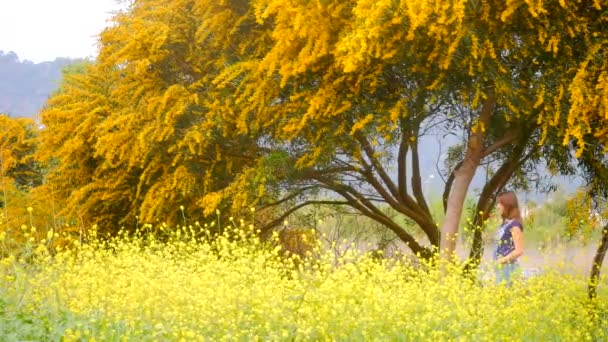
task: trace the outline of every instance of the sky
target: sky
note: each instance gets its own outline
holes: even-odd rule
[[[93,57],[97,55],[97,35],[107,26],[112,12],[122,8],[116,0],[0,0],[0,49],[6,53],[13,50],[21,60],[29,60],[36,63],[44,61],[51,61],[58,57]]]

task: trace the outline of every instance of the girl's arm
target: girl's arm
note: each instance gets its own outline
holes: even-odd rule
[[[502,258],[498,259],[498,263],[507,263],[517,258],[523,254],[523,234],[521,229],[519,226],[515,226],[510,229],[514,245],[514,250],[510,253]]]

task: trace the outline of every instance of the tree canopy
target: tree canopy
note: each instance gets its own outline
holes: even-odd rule
[[[67,208],[86,217],[87,222],[104,222],[109,226],[137,219],[180,221],[180,205],[194,219],[202,219],[221,207],[236,211],[253,206],[263,209],[282,207],[283,216],[266,223],[268,228],[301,207],[316,203],[346,205],[388,227],[415,252],[428,257],[440,245],[451,254],[469,184],[480,164],[493,163],[493,176],[488,182],[477,208],[488,208],[494,196],[525,166],[543,159],[550,165],[569,159],[557,156],[575,145],[580,157],[589,141],[606,151],[606,97],[607,86],[605,46],[608,40],[606,7],[600,1],[416,1],[170,0],[138,0],[114,19],[114,25],[102,33],[99,59],[81,73],[67,76],[60,92],[51,99],[42,114],[41,159],[54,162],[47,180],[69,204]],[[445,219],[440,228],[430,211],[422,186],[418,140],[426,134],[448,134],[461,130],[463,142],[446,174]],[[426,241],[415,240],[413,233],[379,209],[383,203],[419,225]]]

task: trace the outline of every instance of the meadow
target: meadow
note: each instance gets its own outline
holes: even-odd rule
[[[607,1],[439,1],[131,0],[97,37],[98,55],[66,68],[61,82],[33,121],[0,114],[0,258],[0,341],[361,340],[446,341],[608,341],[608,282],[603,271],[596,297],[587,294],[590,254],[573,259],[573,249],[593,250],[608,220],[608,35]],[[560,182],[555,176],[577,176],[580,198],[549,201],[525,208],[524,267],[540,270],[525,274],[509,286],[494,282],[490,251],[497,220],[488,214],[501,190],[552,192]],[[486,245],[479,270],[463,273],[463,259]],[[431,255],[439,247],[457,260],[438,264]],[[243,215],[252,222],[229,220],[229,215]],[[444,188],[433,202],[434,185]],[[443,178],[434,184],[429,170]]]
[[[540,275],[516,282],[509,287],[478,275],[463,276],[457,267],[441,277],[432,265],[416,262],[408,255],[395,252],[389,257],[382,257],[383,252],[365,252],[346,241],[329,247],[313,234],[301,235],[309,247],[304,257],[286,253],[277,234],[265,241],[258,238],[253,225],[235,222],[219,236],[211,236],[208,229],[197,224],[176,228],[145,226],[134,234],[123,233],[113,238],[99,238],[95,233],[70,239],[50,230],[44,237],[29,226],[25,231],[30,236],[20,252],[7,255],[0,261],[0,335],[3,340],[87,341],[228,340],[448,340],[471,341],[536,340],[584,340],[595,341],[608,339],[608,281],[602,279],[596,301],[590,302],[586,293],[587,277],[547,269]],[[0,246],[6,246],[9,236],[2,234]]]

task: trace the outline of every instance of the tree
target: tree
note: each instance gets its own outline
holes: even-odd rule
[[[597,19],[602,17],[601,3],[466,1],[337,1],[307,2],[287,0],[224,1],[194,0],[137,1],[115,19],[115,25],[102,33],[99,61],[50,102],[43,115],[47,133],[43,134],[45,156],[62,158],[50,178],[55,185],[70,184],[62,195],[90,219],[118,222],[130,212],[148,221],[161,217],[179,222],[179,205],[202,218],[220,207],[238,208],[253,205],[265,209],[284,208],[284,214],[262,227],[268,230],[294,211],[311,204],[328,203],[349,206],[391,230],[417,254],[428,258],[441,246],[444,258],[451,258],[469,184],[480,166],[491,165],[493,171],[477,207],[489,208],[496,193],[525,167],[544,157],[540,144],[560,137],[562,117],[576,114],[576,90],[590,97],[590,88],[565,86],[581,78],[572,66],[583,63],[594,50],[594,40],[607,37]],[[447,176],[444,221],[440,230],[430,212],[421,184],[419,138],[430,133],[453,130],[457,126],[464,134],[459,156]],[[418,225],[429,242],[416,240],[411,232],[383,213],[379,206],[387,205]],[[574,128],[564,130],[573,137]]]
[[[2,197],[1,201],[6,224],[8,228],[10,224],[8,211],[10,192],[39,185],[41,175],[38,171],[38,167],[32,157],[35,147],[34,143],[35,125],[33,121],[29,119],[11,118],[8,115],[0,114],[0,181],[2,189]]]
[[[572,64],[580,61],[579,52],[593,50],[584,41],[587,35],[606,36],[600,26],[589,25],[602,13],[600,4],[569,5],[552,1],[539,3],[515,2],[472,2],[450,1],[434,4],[409,1],[373,1],[306,3],[278,0],[254,1],[258,22],[272,23],[272,46],[264,57],[253,62],[245,58],[220,76],[237,94],[227,105],[254,118],[254,125],[268,127],[278,148],[284,147],[290,165],[294,165],[291,182],[299,188],[324,189],[336,193],[349,205],[389,227],[415,252],[428,255],[429,251],[402,228],[382,216],[374,203],[383,202],[418,223],[432,245],[438,247],[440,234],[428,212],[428,207],[421,191],[416,140],[422,132],[449,118],[450,110],[465,117],[466,136],[461,159],[448,179],[446,190],[446,216],[441,229],[441,243],[446,258],[451,257],[466,194],[472,178],[483,160],[502,150],[509,156],[489,184],[480,207],[487,208],[488,199],[508,181],[521,164],[540,151],[529,146],[547,141],[554,120],[574,108],[570,105],[572,92],[564,86],[573,80]],[[407,187],[407,153],[411,155],[412,185]],[[394,162],[398,180],[391,179],[386,166]],[[591,27],[591,32],[581,29]]]
[[[162,220],[171,224],[182,223],[183,211],[193,221],[198,220],[220,208],[226,207],[230,198],[238,204],[240,183],[234,183],[234,175],[253,163],[258,152],[254,136],[234,134],[236,122],[229,111],[216,116],[209,114],[218,96],[211,81],[239,50],[256,50],[256,42],[265,39],[248,19],[247,2],[167,1],[138,1],[131,5],[130,11],[116,16],[116,24],[101,34],[102,49],[97,61],[81,72],[66,76],[60,91],[51,98],[41,115],[45,128],[42,133],[39,157],[52,165],[45,187],[67,203],[64,213],[76,217],[86,226],[97,224],[107,232],[115,232],[122,224],[132,228],[135,222],[155,222]]]

